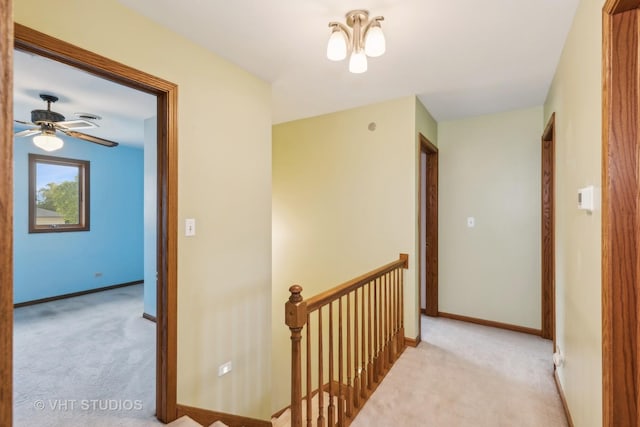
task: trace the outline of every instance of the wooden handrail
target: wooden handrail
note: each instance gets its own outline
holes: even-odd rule
[[[403,275],[401,269],[408,269],[408,254],[400,254],[399,259],[369,272],[306,300],[301,295],[303,288],[297,284],[289,288],[291,296],[285,305],[285,322],[291,331],[291,427],[302,427],[302,329],[306,327],[305,365],[306,379],[306,426],[325,425],[325,420],[328,427],[347,426],[358,412],[405,348],[403,317]],[[317,388],[312,387],[312,349],[315,345],[317,349]],[[313,421],[311,397],[318,394],[318,419]],[[337,304],[338,310],[337,352],[334,348],[336,337],[334,333],[335,316],[333,311]],[[328,337],[323,336],[323,307],[328,313],[327,323]],[[317,334],[312,343],[312,312],[317,320],[313,325]],[[328,400],[326,408],[326,419],[323,394],[328,391]],[[343,324],[343,310],[346,315],[346,324]],[[335,377],[337,362],[337,383]],[[343,296],[346,300],[343,306]]]
[[[408,254],[401,254],[399,259],[362,275],[335,287],[319,294],[306,300],[307,308],[308,312],[312,312],[325,305],[342,297],[365,284],[382,276],[387,273],[399,268],[408,269]]]

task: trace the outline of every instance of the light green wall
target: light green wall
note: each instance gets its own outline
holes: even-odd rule
[[[439,158],[439,311],[539,329],[541,312],[540,262],[540,142],[542,131],[542,107],[438,123]],[[475,228],[467,228],[467,217],[475,217]]]
[[[416,137],[417,144],[419,141],[419,133],[422,133],[429,141],[435,145],[437,145],[438,131],[438,124],[425,107],[420,100],[416,96],[415,101],[415,115]]]
[[[279,379],[273,383],[274,411],[289,404],[290,358],[289,330],[284,324],[284,304],[289,295],[288,287],[296,282],[304,287],[303,296],[309,297],[395,259],[402,252],[410,254],[410,268],[405,274],[405,327],[407,336],[416,337],[418,333],[418,308],[415,261],[417,208],[416,183],[416,98],[412,96],[331,114],[273,126],[273,376]],[[424,132],[435,135],[435,121],[421,126]],[[370,122],[376,122],[376,131],[367,130]]]
[[[180,225],[188,217],[196,218],[198,235],[192,238],[178,237],[178,403],[253,417],[268,419],[271,413],[271,312],[271,111],[270,86],[235,66],[112,0],[87,3],[79,0],[42,1],[22,0],[15,2],[15,21],[102,55],[178,84],[179,144],[179,201],[178,210]],[[229,360],[233,361],[233,372],[223,377],[217,377],[217,366]],[[55,82],[49,82],[50,89],[55,91]]]
[[[581,0],[544,108],[545,123],[554,111],[556,118],[556,253],[557,344],[566,357],[566,364],[557,370],[576,426],[600,426],[602,421],[601,288],[601,211],[599,206],[591,215],[576,208],[577,190],[590,184],[596,186],[599,196],[601,184],[601,137],[602,125],[601,114],[602,14],[603,0]]]

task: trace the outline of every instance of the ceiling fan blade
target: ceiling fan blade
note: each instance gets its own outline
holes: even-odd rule
[[[91,142],[102,145],[108,147],[115,147],[119,145],[117,142],[112,141],[90,135],[75,131],[62,129],[58,129],[62,132],[69,136]]]
[[[92,122],[85,120],[81,120],[77,120],[54,122],[52,123],[55,127],[61,130],[72,130],[85,129],[96,128],[100,126]]]
[[[41,129],[39,128],[32,128],[34,129],[29,129],[18,132],[14,134],[14,137],[26,137],[34,135],[41,133]]]
[[[32,124],[31,122],[27,122],[19,120],[13,120],[17,123],[18,123],[26,125],[30,125]]]

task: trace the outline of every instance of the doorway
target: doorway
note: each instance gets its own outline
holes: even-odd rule
[[[177,229],[177,86],[173,84],[18,24],[12,24],[11,0],[0,0],[0,20],[0,55],[3,75],[7,77],[0,80],[0,112],[3,137],[0,144],[2,166],[0,176],[0,236],[1,241],[0,296],[0,376],[5,379],[0,384],[0,425],[11,426],[13,394],[11,381],[12,375],[13,288],[12,255],[13,167],[12,71],[13,67],[12,52],[13,48],[39,55],[70,65],[95,75],[157,96],[157,132],[158,180],[157,229],[158,243],[157,263],[158,269],[157,292],[156,355],[156,414],[159,421],[170,422],[176,418],[176,337],[177,249],[176,245]]]
[[[420,170],[419,199],[419,269],[421,304],[421,313],[434,317],[438,316],[438,148],[420,133]]]
[[[554,353],[556,349],[555,312],[555,185],[555,113],[553,113],[542,135],[541,148],[541,311],[541,337],[553,340]]]

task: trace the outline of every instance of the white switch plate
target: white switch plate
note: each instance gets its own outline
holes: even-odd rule
[[[467,220],[467,227],[472,228],[475,226],[475,218],[473,217],[468,217]]]
[[[589,187],[582,188],[578,190],[578,208],[584,210],[591,212],[594,210],[594,192],[595,194],[594,186],[587,186]]]
[[[219,366],[218,373],[218,375],[219,377],[225,375],[230,372],[231,372],[232,368],[232,362],[230,361]]]
[[[196,222],[194,218],[188,218],[186,219],[185,220],[185,236],[195,236],[196,232]]]

